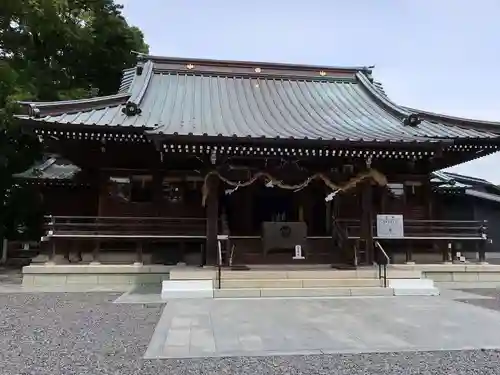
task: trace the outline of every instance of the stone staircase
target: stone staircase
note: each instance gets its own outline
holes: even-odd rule
[[[374,270],[333,270],[292,270],[270,271],[259,270],[245,271],[223,271],[221,277],[221,289],[214,285],[214,298],[288,297],[314,297],[355,296],[382,296],[393,295],[392,289],[383,287],[383,281],[378,278],[378,273]],[[409,276],[420,278],[420,273],[411,272],[404,272],[405,279]],[[214,279],[214,284],[219,283]]]
[[[285,297],[347,297],[376,296],[411,295],[411,291],[406,293],[396,293],[396,288],[392,287],[395,280],[405,280],[412,285],[421,283],[421,271],[388,269],[388,287],[384,287],[383,282],[378,276],[378,270],[374,266],[365,269],[349,270],[338,270],[325,268],[308,270],[292,269],[271,270],[255,269],[246,271],[222,270],[219,285],[218,274],[216,270],[201,269],[197,271],[191,270],[172,270],[170,274],[170,280],[164,281],[162,295],[166,298],[244,298]]]

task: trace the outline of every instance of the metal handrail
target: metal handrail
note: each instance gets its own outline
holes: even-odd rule
[[[217,288],[221,290],[222,262],[222,240],[228,240],[229,236],[227,235],[218,235],[217,238]]]
[[[376,263],[378,263],[379,273],[379,279],[383,278],[384,286],[386,289],[387,287],[387,266],[390,262],[390,258],[385,251],[379,241],[374,241],[375,247],[377,247],[382,254],[384,256],[385,260],[382,265],[381,261]]]
[[[217,241],[218,245],[217,270],[217,288],[220,289],[221,289],[221,257],[222,259],[221,241],[219,240]]]

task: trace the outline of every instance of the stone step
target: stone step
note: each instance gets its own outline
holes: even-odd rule
[[[367,269],[347,270],[325,269],[295,270],[272,270],[252,269],[243,271],[224,269],[221,272],[221,280],[226,280],[243,279],[247,280],[252,279],[280,279],[296,279],[300,280],[311,279],[354,279],[358,278],[365,279],[378,279],[378,269],[374,268],[365,268]],[[202,268],[198,269],[188,268],[173,268],[170,272],[170,280],[177,280],[206,279],[217,279],[217,268]],[[419,270],[410,270],[388,269],[387,274],[388,278],[409,279],[420,279],[423,273]]]
[[[430,279],[393,279],[389,281],[389,287],[393,289],[396,296],[402,295],[411,296],[435,296],[440,294],[438,289],[434,285],[434,281]]]
[[[221,279],[349,279],[362,278],[360,279],[378,278],[378,269],[371,269],[345,270],[327,270],[323,269],[311,270],[251,270],[243,271],[223,270],[221,273]],[[389,269],[387,272],[387,278],[399,278],[416,279],[421,278],[422,272],[414,270],[393,270]]]
[[[381,287],[381,280],[372,278],[366,279],[357,278],[349,279],[346,278],[342,279],[227,279],[221,278],[221,288],[227,289],[254,288],[324,288],[347,287]]]
[[[224,289],[217,289],[213,290],[214,298],[244,298],[287,297],[343,297],[374,296],[394,296],[393,289],[380,287],[339,287],[335,288],[246,288]]]

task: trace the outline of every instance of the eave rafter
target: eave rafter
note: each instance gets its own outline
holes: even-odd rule
[[[42,139],[47,138],[58,140],[95,141],[99,142],[106,141],[125,143],[149,143],[153,142],[149,138],[145,136],[144,132],[136,131],[125,131],[121,128],[117,129],[110,128],[104,129],[103,128],[97,129],[93,129],[89,127],[85,128],[70,129],[44,128],[39,127],[32,129],[35,135],[42,137]]]
[[[363,147],[363,143],[352,144],[344,143],[333,143],[329,146],[316,147],[312,146],[302,146],[292,143],[280,145],[238,144],[205,144],[201,143],[195,144],[166,142],[162,144],[163,152],[172,154],[201,155],[221,155],[245,157],[265,157],[276,158],[289,157],[312,158],[323,158],[344,157],[359,158],[400,159],[417,160],[432,157],[435,152],[432,148],[416,148],[383,144],[376,148],[370,147]]]

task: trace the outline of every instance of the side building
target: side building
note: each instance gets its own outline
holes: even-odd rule
[[[487,228],[488,240],[485,245],[488,261],[497,263],[500,256],[500,188],[496,185],[486,180],[453,173],[440,171],[432,174],[431,182],[435,194],[434,203],[437,219],[450,221],[451,220],[461,221],[465,220],[474,221],[481,220],[487,222]],[[464,253],[467,259],[476,259],[478,250],[458,241],[455,247],[457,251]]]

